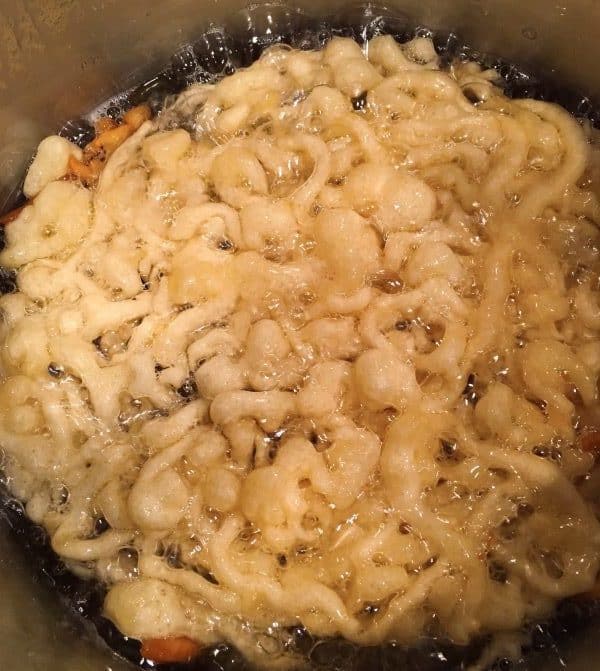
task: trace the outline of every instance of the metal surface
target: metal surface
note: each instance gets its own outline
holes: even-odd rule
[[[246,4],[243,0],[165,0],[161,2],[103,0],[0,0],[0,211],[10,197],[37,141],[69,119],[87,111],[95,104],[156,70],[178,46],[191,41],[212,22],[221,23]],[[456,31],[469,43],[486,52],[502,55],[507,60],[545,70],[592,96],[600,98],[600,69],[596,66],[600,49],[596,34],[600,21],[600,3],[595,0],[391,0],[386,3],[389,12],[430,27]],[[343,7],[343,16],[347,15],[349,4],[342,0],[316,1],[299,0],[295,5],[314,11],[326,6],[327,13]]]
[[[242,32],[252,25],[245,15],[234,15],[247,4],[233,0],[127,0],[0,0],[0,212],[15,196],[22,174],[40,137],[59,129],[67,120],[82,115],[113,94],[155,73],[180,46],[192,41],[212,23],[236,25]],[[559,84],[563,82],[600,101],[600,42],[596,37],[600,22],[599,0],[389,0],[386,12],[409,23],[455,32],[475,48],[548,74]],[[124,665],[81,634],[53,593],[32,575],[25,556],[6,532],[0,515],[0,670],[5,671],[96,671],[124,669]],[[600,631],[584,631],[565,654],[569,669],[576,671],[600,668],[600,652],[594,642]],[[344,0],[328,0],[327,10],[347,17],[353,11]],[[296,5],[317,15],[324,2],[300,0]],[[557,661],[537,667],[549,670]]]
[[[0,670],[5,671],[107,671],[126,671],[132,667],[115,657],[93,634],[88,628],[66,609],[53,590],[31,570],[31,557],[26,556],[22,548],[2,525],[0,529]]]

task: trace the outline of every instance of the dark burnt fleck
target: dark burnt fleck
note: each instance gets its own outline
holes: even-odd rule
[[[306,629],[302,626],[298,625],[290,628],[285,632],[289,637],[286,647],[295,652],[306,655],[310,652],[314,644],[314,639]]]
[[[469,87],[465,87],[463,90],[463,94],[468,101],[472,104],[475,105],[481,102],[480,98],[473,89]]]
[[[277,430],[268,434],[269,441],[270,440],[275,442],[279,442],[282,439],[286,432],[286,428],[281,428]]]
[[[559,580],[564,574],[564,566],[561,558],[555,551],[542,551],[540,554],[540,559],[545,570],[549,577],[555,580]]]
[[[472,372],[468,377],[465,387],[462,393],[465,399],[466,403],[470,405],[475,406],[479,400],[480,396],[476,388],[476,377]]]
[[[16,271],[0,267],[0,295],[15,293],[17,289]],[[3,233],[3,229],[0,229],[1,230]]]
[[[395,323],[395,329],[399,331],[403,331],[408,329],[410,326],[410,322],[406,320],[400,320]]]
[[[515,538],[518,534],[518,524],[519,522],[517,518],[507,518],[499,525],[499,533],[501,537],[507,540],[511,540]]]
[[[57,497],[57,504],[60,506],[66,505],[68,502],[70,497],[70,493],[67,487],[63,486],[58,492]]]
[[[363,612],[367,615],[374,615],[378,613],[381,607],[377,604],[371,603],[367,603],[363,608]]]
[[[532,450],[533,454],[541,458],[548,459],[559,463],[562,459],[562,453],[560,449],[554,446],[546,445],[535,446]]]
[[[212,583],[212,584],[219,585],[219,582],[215,576],[209,571],[207,571],[205,576],[206,580]]]
[[[96,537],[101,535],[111,527],[108,522],[103,516],[99,516],[101,517],[96,518],[94,522],[93,532],[93,536]]]
[[[165,559],[169,567],[174,569],[178,569],[183,568],[184,565],[181,558],[181,551],[178,545],[169,545],[164,554]]]
[[[437,561],[437,556],[431,556],[419,565],[410,565],[406,567],[407,573],[414,575],[426,570],[434,565]]]
[[[412,530],[412,529],[411,525],[405,522],[401,522],[398,527],[398,531],[403,535],[411,534]]]
[[[62,377],[65,372],[64,367],[52,361],[48,366],[48,374],[53,377],[58,378]]]
[[[508,581],[508,571],[503,565],[493,559],[488,562],[488,574],[491,580],[504,584]]]
[[[526,338],[525,334],[517,334],[515,337],[515,343],[517,347],[521,349],[524,348],[527,342],[527,338]]]
[[[177,393],[181,396],[186,399],[191,399],[197,396],[198,391],[197,388],[196,383],[193,377],[188,377],[181,386],[177,389]]]
[[[199,575],[212,584],[216,585],[220,584],[216,578],[212,573],[202,566],[192,566],[192,570]]]
[[[468,394],[474,390],[475,386],[475,377],[474,373],[470,373],[467,379],[467,381],[462,393],[465,395]]]
[[[228,239],[223,239],[218,242],[218,248],[222,251],[228,251],[233,250],[234,246],[233,242]]]
[[[566,391],[566,397],[576,406],[580,407],[584,405],[579,388],[574,385],[569,385]]]
[[[544,415],[546,415],[547,411],[547,405],[546,401],[540,399],[532,398],[528,398],[527,400],[531,403],[539,408]]]
[[[458,446],[456,442],[451,440],[443,439],[443,437],[440,441],[440,449],[439,458],[445,460],[450,460],[456,458],[458,451]]]
[[[384,271],[374,275],[371,279],[371,286],[387,294],[396,294],[402,291],[404,283],[401,277],[396,273],[392,271]]]
[[[525,501],[520,501],[517,507],[517,513],[520,517],[525,518],[529,517],[535,512],[535,508],[529,503]]]
[[[367,102],[367,92],[363,92],[357,96],[352,98],[352,106],[355,111],[361,111],[365,109]]]
[[[432,566],[437,562],[437,556],[433,556],[429,558],[422,564],[422,569],[426,569],[431,567]]]

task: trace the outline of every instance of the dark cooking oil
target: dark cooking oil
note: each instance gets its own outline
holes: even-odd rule
[[[352,37],[360,43],[382,34],[391,34],[402,42],[417,36],[431,37],[445,66],[457,59],[474,60],[499,72],[506,95],[513,97],[528,97],[557,102],[577,116],[600,126],[600,109],[594,107],[589,99],[496,57],[476,51],[462,42],[458,35],[411,25],[407,17],[368,6],[351,8],[344,16],[316,19],[296,10],[275,4],[258,6],[232,16],[227,26],[211,26],[192,43],[177,49],[167,66],[148,80],[109,99],[86,117],[71,120],[62,127],[61,134],[83,147],[94,137],[93,120],[102,114],[118,119],[129,107],[148,102],[157,114],[167,101],[193,83],[215,81],[253,62],[266,48],[275,44],[288,44],[297,49],[319,49],[333,36]],[[289,651],[305,658],[310,668],[331,671],[448,671],[465,669],[476,661],[486,643],[485,639],[477,640],[465,648],[436,640],[426,640],[419,647],[408,650],[393,644],[369,648],[360,648],[341,639],[315,640],[303,627],[292,627],[282,633]],[[101,614],[105,590],[101,583],[82,579],[69,572],[51,549],[46,533],[27,518],[22,506],[10,496],[6,488],[0,485],[0,522],[6,521],[20,541],[36,572],[52,584],[75,612],[93,625],[99,634],[118,654],[143,668],[157,668],[141,658],[139,642],[125,637]],[[530,643],[520,663],[498,660],[489,670],[497,671],[559,668],[564,641],[599,615],[594,603],[568,600],[560,604],[553,621],[529,625]],[[250,666],[234,648],[224,644],[206,650],[199,659],[189,664],[161,665],[161,671],[246,671]],[[14,272],[0,268],[0,293],[9,293],[17,289]]]

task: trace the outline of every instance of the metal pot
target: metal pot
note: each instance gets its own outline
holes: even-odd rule
[[[280,30],[287,35],[294,31],[299,9],[315,17],[326,11],[334,24],[347,25],[366,10],[349,7],[343,0],[330,0],[326,8],[318,1],[301,0],[287,7],[255,5],[247,11],[244,0],[167,0],[162,2],[102,0],[0,0],[0,213],[17,199],[20,182],[38,140],[85,114],[111,96],[149,78],[164,67],[178,49],[197,40],[210,26],[221,26],[241,44],[253,36],[264,43]],[[424,26],[447,34],[451,32],[482,54],[497,56],[546,78],[554,84],[556,95],[584,112],[600,99],[600,43],[596,37],[600,19],[600,2],[592,0],[389,0],[385,9],[371,8],[368,12],[397,27]],[[76,615],[69,613],[36,562],[37,544],[29,544],[26,549],[9,525],[7,515],[0,510],[0,668],[6,671],[95,671],[128,669],[133,667],[114,656]],[[600,668],[600,654],[593,638],[600,633],[600,620],[590,623],[561,644],[560,653],[571,671]],[[548,670],[561,667],[556,653],[527,662],[523,668]],[[276,19],[271,26],[267,16]]]

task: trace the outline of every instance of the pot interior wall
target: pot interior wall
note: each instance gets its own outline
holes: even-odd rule
[[[174,0],[152,3],[141,1],[93,0],[83,3],[76,0],[0,0],[0,90],[3,96],[0,111],[0,211],[8,206],[34,148],[43,136],[61,127],[67,120],[87,112],[98,103],[155,72],[179,46],[189,43],[212,24],[218,25],[233,18],[242,32],[249,27],[247,17],[239,13],[247,3],[243,0]],[[464,40],[482,52],[500,55],[508,61],[541,70],[596,99],[600,98],[600,70],[596,66],[600,52],[595,30],[600,21],[600,4],[593,0],[452,0],[389,0],[384,10],[373,7],[373,12],[395,17],[397,23],[416,24],[458,33]],[[326,4],[326,11],[347,22],[353,12],[353,6],[343,0],[332,0]],[[325,10],[318,0],[299,0],[295,6],[317,14]]]

